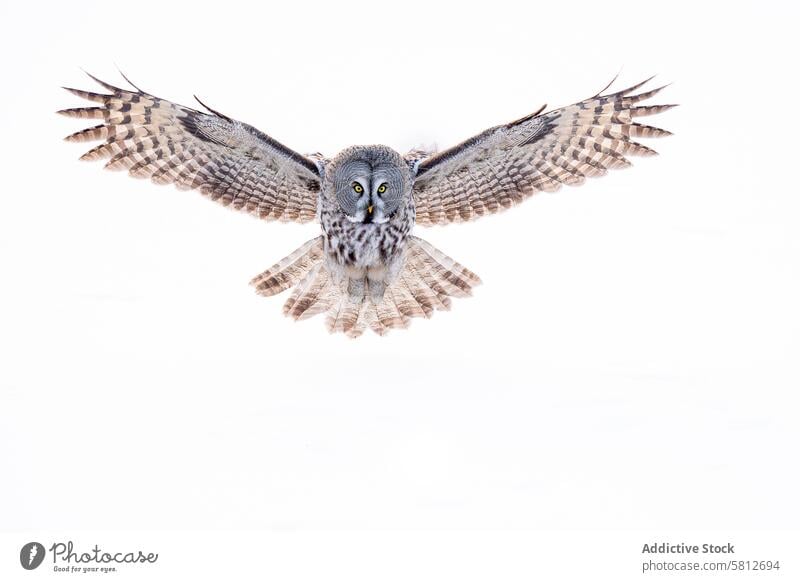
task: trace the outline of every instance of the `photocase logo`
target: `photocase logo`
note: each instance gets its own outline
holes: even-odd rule
[[[66,542],[55,542],[47,550],[40,542],[30,542],[21,547],[20,554],[20,563],[25,570],[33,570],[41,565],[47,554],[52,558],[53,572],[88,573],[98,572],[102,573],[115,572],[133,565],[152,564],[157,562],[159,554],[154,552],[134,551],[106,551],[97,544],[90,548],[76,547],[70,539]]]
[[[20,552],[20,562],[23,568],[27,570],[32,570],[38,567],[43,561],[45,557],[45,549],[43,545],[37,542],[29,542],[23,546]]]

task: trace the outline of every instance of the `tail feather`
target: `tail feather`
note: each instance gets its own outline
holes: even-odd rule
[[[429,296],[434,302],[435,309],[446,311],[450,309],[451,305],[451,301],[446,290],[442,286],[435,277],[433,273],[429,272],[428,268],[421,259],[410,252],[403,270],[409,269],[411,277],[421,284],[427,291]]]
[[[410,323],[410,319],[401,313],[398,305],[395,301],[393,289],[393,285],[386,289],[383,302],[373,305],[376,317],[370,321],[370,326],[373,331],[379,335],[385,335],[389,330],[406,328]]]
[[[369,325],[370,318],[375,317],[375,306],[369,301],[365,299],[361,302],[358,313],[352,327],[346,332],[349,337],[356,338],[363,334],[365,330]]]
[[[311,269],[301,283],[297,287],[284,306],[284,314],[290,316],[296,320],[306,319],[315,315],[326,311],[330,308],[333,297],[328,288],[331,283],[328,271],[321,261]]]
[[[333,302],[326,319],[327,327],[330,333],[341,332],[356,338],[363,333],[366,323],[364,319],[364,312],[368,306],[368,301],[362,298],[358,301],[354,301],[346,294],[339,291],[338,296]]]
[[[417,304],[426,318],[430,318],[434,311],[439,300],[432,291],[432,290],[416,277],[409,272],[410,269],[404,269],[400,274],[400,278],[404,287],[406,288],[410,296]]]
[[[344,333],[351,337],[358,337],[368,328],[380,335],[409,326],[414,317],[430,318],[435,310],[449,310],[452,297],[463,297],[471,295],[472,289],[481,282],[478,276],[419,237],[410,237],[406,249],[405,263],[397,279],[386,288],[383,300],[376,304],[367,295],[354,301],[334,280],[325,265],[322,243],[322,237],[310,241],[251,281],[258,293],[267,296],[276,294],[293,286],[292,293],[284,305],[283,313],[296,320],[305,319],[326,311],[326,326],[331,333]]]
[[[320,263],[323,255],[322,244],[322,237],[320,236],[307,242],[292,253],[262,273],[252,279],[249,283],[256,288],[256,292],[264,296],[271,296],[279,293],[291,287],[301,281],[314,266]]]
[[[284,315],[289,315],[300,297],[305,293],[316,275],[318,274],[321,267],[321,263],[319,263],[310,270],[295,286],[283,306],[283,311]]]
[[[391,286],[387,290],[391,295],[390,299],[397,305],[399,311],[403,316],[408,318],[423,317],[427,318],[429,316],[413,296],[405,281],[402,278],[397,285]]]
[[[419,254],[423,263],[428,266],[432,274],[451,295],[459,297],[470,296],[472,287],[480,283],[480,278],[474,273],[466,268],[425,241],[417,237],[412,237],[414,244],[410,245],[411,249]]]

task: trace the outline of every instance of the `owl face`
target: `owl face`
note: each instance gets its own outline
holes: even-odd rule
[[[407,164],[399,154],[384,146],[360,146],[344,151],[334,165],[333,182],[335,197],[340,209],[350,222],[381,224],[387,222],[410,194],[412,183],[410,170]]]

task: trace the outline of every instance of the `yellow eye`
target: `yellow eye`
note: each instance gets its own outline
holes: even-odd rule
[[[353,184],[353,189],[356,193],[360,194],[364,191],[363,187],[357,182]]]
[[[387,189],[387,184],[385,183],[383,184],[382,184],[378,187],[377,192],[381,194],[385,193]]]

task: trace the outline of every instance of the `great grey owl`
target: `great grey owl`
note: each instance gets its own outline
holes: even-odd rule
[[[121,89],[92,77],[111,94],[65,89],[100,106],[68,109],[58,112],[71,117],[102,120],[101,124],[67,136],[67,142],[105,141],[82,156],[84,160],[110,158],[105,168],[128,170],[131,175],[199,191],[222,204],[264,219],[303,222],[318,220],[323,234],[309,241],[251,281],[257,292],[268,297],[293,287],[283,313],[300,320],[326,311],[328,330],[357,337],[368,327],[379,334],[407,326],[413,317],[430,317],[435,310],[450,308],[451,297],[467,296],[480,281],[478,276],[412,233],[413,227],[467,221],[511,207],[538,191],[553,192],[563,185],[580,185],[587,177],[603,175],[609,169],[629,166],[626,155],[651,155],[656,152],[631,138],[667,136],[667,131],[632,121],[636,117],[660,113],[674,105],[637,105],[664,87],[635,94],[648,80],[621,91],[597,95],[569,106],[544,112],[545,107],[514,122],[498,125],[440,153],[415,150],[404,156],[383,145],[349,147],[330,160],[319,154],[301,155],[253,127],[230,118],[201,104],[209,113],[182,106],[137,89]]]

